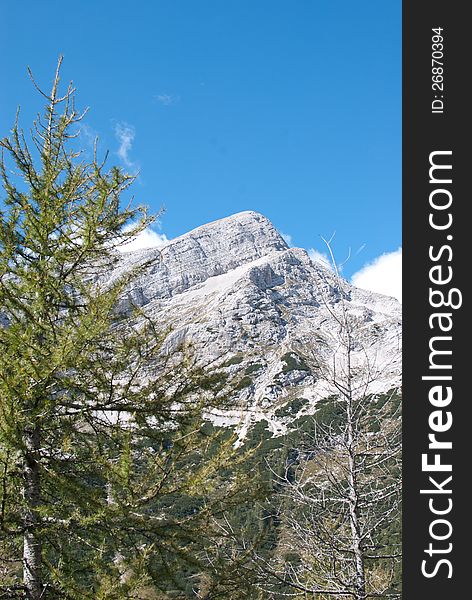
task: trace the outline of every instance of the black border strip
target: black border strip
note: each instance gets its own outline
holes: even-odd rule
[[[472,238],[472,229],[467,217],[472,200],[471,122],[472,100],[465,89],[469,87],[472,28],[466,17],[467,3],[454,0],[403,0],[403,233],[404,363],[403,379],[404,435],[403,598],[407,600],[451,600],[468,594],[467,576],[471,572],[469,542],[471,531],[472,494],[468,490],[472,482],[472,421],[470,417],[472,398],[468,377],[472,372],[470,312],[465,280],[472,276],[469,242]],[[438,51],[435,57],[443,63],[443,89],[433,89],[433,74],[432,51]],[[428,471],[422,468],[422,456],[426,452],[428,464],[440,461],[442,469],[451,464],[452,471]],[[451,304],[458,304],[462,293],[461,308],[442,306],[435,308],[430,303],[442,304],[440,292],[430,297],[431,290],[442,292],[446,301],[452,288]],[[430,433],[436,433],[436,440],[452,443],[452,448],[428,449]],[[443,39],[442,58],[438,46],[433,49],[433,28],[440,28]],[[430,183],[430,161],[452,166],[451,170],[433,169]],[[432,100],[443,100],[443,112],[432,112]],[[441,322],[444,329],[451,324],[450,332],[442,331],[435,313],[444,313]],[[450,227],[436,230],[429,221],[431,213],[434,226],[444,226],[452,218]],[[434,350],[447,350],[453,354],[431,354],[430,342]],[[422,379],[423,376],[448,377],[452,379]],[[433,283],[432,279],[443,281],[451,275],[449,283]],[[435,102],[434,108],[441,111],[441,102]],[[432,510],[445,511],[443,515],[433,514]],[[447,400],[448,386],[453,400]],[[421,489],[437,491],[420,494]],[[447,430],[440,432],[433,431],[443,427]],[[431,575],[426,578],[421,568]]]

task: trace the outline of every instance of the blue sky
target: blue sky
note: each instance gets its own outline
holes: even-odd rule
[[[3,61],[0,73],[0,131],[3,136],[10,129],[18,103],[22,108],[22,121],[26,130],[43,103],[27,79],[26,66],[30,65],[39,83],[49,86],[58,55],[64,53],[63,80],[73,79],[78,88],[78,106],[91,106],[83,141],[98,133],[102,150],[110,150],[112,161],[141,173],[134,190],[138,201],[157,209],[165,205],[161,231],[170,239],[200,224],[246,209],[261,211],[283,232],[290,235],[294,246],[323,249],[320,235],[329,236],[336,230],[335,251],[341,261],[352,247],[352,256],[343,269],[348,278],[384,253],[396,252],[401,242],[401,0],[227,0],[85,1],[75,3],[47,0],[42,2],[10,3],[4,6],[0,29]]]

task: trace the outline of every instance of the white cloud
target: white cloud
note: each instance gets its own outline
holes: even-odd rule
[[[402,300],[402,250],[401,247],[395,251],[383,254],[371,262],[366,264],[362,269],[354,274],[351,280],[354,285],[361,288],[375,292],[395,297],[401,302]]]
[[[131,159],[129,155],[133,143],[135,138],[135,127],[124,122],[119,122],[115,124],[114,132],[115,130],[115,136],[119,143],[117,154],[125,165],[130,168],[135,168],[135,163]]]
[[[292,248],[293,242],[292,235],[284,233],[280,231],[281,232],[279,232],[281,236],[290,248],[291,246]]]
[[[312,248],[308,250],[308,254],[311,260],[315,262],[321,263],[324,267],[329,269],[332,270],[332,264],[330,259],[327,254],[321,252],[313,248]]]
[[[128,252],[150,248],[160,247],[167,243],[169,240],[165,234],[158,233],[150,227],[147,227],[132,240],[122,245],[117,249],[121,252]],[[128,229],[132,227],[131,225]]]
[[[159,103],[165,106],[169,106],[175,104],[180,101],[180,96],[173,94],[162,93],[157,95],[156,94],[155,98]]]
[[[83,141],[81,142],[85,144],[92,149],[98,137],[97,131],[87,124],[82,122],[80,122],[78,127],[78,131],[80,135],[80,139]]]

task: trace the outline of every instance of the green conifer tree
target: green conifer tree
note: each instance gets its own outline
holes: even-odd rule
[[[106,274],[120,257],[117,247],[133,238],[152,221],[143,207],[122,206],[122,198],[135,178],[114,167],[108,171],[95,153],[89,162],[75,148],[74,138],[83,116],[76,111],[72,83],[63,96],[59,94],[60,59],[50,94],[37,88],[46,99],[46,111],[35,123],[29,145],[17,120],[10,136],[0,141],[4,153],[0,166],[5,194],[0,216],[0,598],[139,598],[188,597],[204,585],[225,597],[225,576],[234,587],[234,573],[222,575],[217,584],[208,554],[216,542],[206,543],[218,529],[214,525],[227,509],[251,498],[245,488],[257,489],[254,472],[236,473],[245,456],[235,450],[231,435],[208,432],[202,420],[202,407],[213,401],[222,385],[194,368],[188,353],[162,358],[160,332],[135,306],[119,308],[133,279],[149,266],[145,261],[121,278],[111,281]]]

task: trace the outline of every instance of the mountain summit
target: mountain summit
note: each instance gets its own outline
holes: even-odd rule
[[[266,217],[254,211],[245,211],[201,226],[183,235],[168,242],[163,246],[125,254],[116,275],[127,269],[138,260],[157,258],[156,263],[141,282],[140,291],[141,296],[140,305],[147,300],[176,295],[209,278],[227,273],[236,268],[273,253],[287,250],[288,246],[280,234]]]
[[[346,281],[337,279],[329,269],[311,260],[305,250],[289,247],[269,220],[257,212],[246,211],[202,226],[168,242],[162,247],[124,254],[111,277],[121,275],[143,260],[155,259],[147,271],[128,292],[128,300],[142,307],[146,314],[171,331],[164,344],[164,352],[173,353],[184,347],[192,347],[201,366],[216,365],[231,379],[239,376],[234,411],[220,416],[223,424],[240,423],[242,433],[255,421],[266,419],[275,434],[285,431],[288,422],[283,409],[296,401],[297,410],[310,411],[326,392],[311,366],[314,361],[331,361],[339,325],[332,314],[342,298],[351,320],[356,324],[356,351],[359,360],[367,360],[379,373],[369,388],[372,393],[386,391],[400,384],[401,306],[395,299],[355,288]]]

